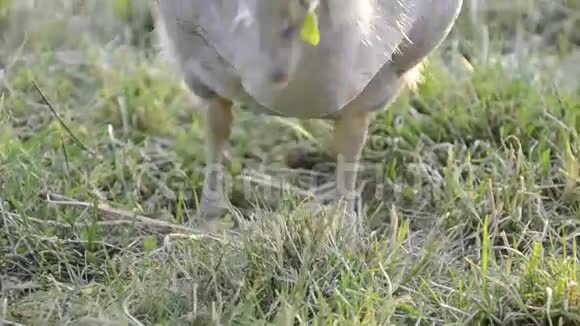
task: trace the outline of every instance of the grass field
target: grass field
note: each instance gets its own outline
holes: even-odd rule
[[[303,169],[313,168],[324,178],[331,178],[333,161],[320,125],[240,113],[228,151],[228,169],[234,177],[232,200],[249,222],[235,232],[209,235],[192,226],[201,184],[204,156],[203,133],[198,114],[170,65],[160,56],[143,7],[126,7],[122,0],[0,0],[0,325],[360,325],[580,325],[580,280],[578,244],[580,237],[580,0],[468,1],[453,34],[431,58],[423,85],[414,93],[407,92],[373,123],[360,182],[365,184],[366,225],[363,252],[352,252],[341,246],[331,225],[332,210],[310,214],[298,189],[305,178]],[[275,180],[285,179],[295,187],[267,194]],[[257,185],[248,197],[247,185]]]

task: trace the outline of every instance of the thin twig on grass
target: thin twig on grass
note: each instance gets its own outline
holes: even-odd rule
[[[58,121],[59,123],[65,130],[76,144],[82,149],[94,156],[96,156],[96,153],[87,147],[76,137],[72,131],[61,118],[47,97],[38,85],[33,79],[32,83],[36,90],[38,92],[46,106],[47,106],[53,115]]]
[[[104,203],[100,203],[96,206],[92,203],[82,201],[56,194],[47,193],[42,195],[42,198],[47,202],[54,205],[72,207],[84,209],[96,209],[104,220],[111,221],[120,221],[118,220],[130,221],[150,227],[155,228],[165,233],[180,232],[188,234],[193,233],[192,229],[188,227],[150,218],[139,214],[124,210],[114,208]]]
[[[26,325],[15,322],[8,320],[0,318],[0,325],[7,326],[26,326]]]
[[[91,225],[94,223],[82,222],[76,222],[72,224],[60,222],[52,220],[45,220],[26,216],[26,220],[37,224],[44,225],[52,227],[56,227],[65,229],[77,227],[86,227]],[[105,227],[114,226],[133,225],[136,223],[131,220],[111,220],[109,221],[100,221],[96,223],[96,225]],[[22,220],[23,218],[21,215],[13,213],[8,212],[4,212],[0,210],[0,214],[4,215],[13,219],[17,219]]]
[[[142,326],[145,325],[138,320],[138,319],[133,316],[129,310],[128,303],[130,297],[128,297],[124,300],[123,305],[123,311],[125,315],[132,324],[136,326]]]

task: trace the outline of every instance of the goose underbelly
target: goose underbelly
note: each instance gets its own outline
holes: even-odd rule
[[[246,96],[240,98],[241,102],[248,101],[248,97],[252,99],[248,106],[262,111],[266,110],[273,114],[301,118],[319,118],[337,112],[360,93],[374,75],[373,73],[353,75],[351,71],[343,64],[340,56],[322,55],[312,51],[300,64],[286,87],[279,89],[268,83],[250,79],[241,81],[241,85]]]
[[[381,51],[374,47],[363,44],[355,33],[344,33],[340,36],[327,35],[326,40],[341,40],[330,44],[321,43],[315,48],[305,44],[302,50],[302,56],[297,69],[286,87],[278,89],[270,83],[259,78],[253,79],[252,71],[247,73],[248,78],[244,79],[244,71],[239,75],[243,94],[238,98],[243,102],[247,102],[248,107],[278,115],[301,118],[319,118],[331,115],[339,111],[346,106],[359,95],[373,78],[390,59],[395,49],[389,48]]]

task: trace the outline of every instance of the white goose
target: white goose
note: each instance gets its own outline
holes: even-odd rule
[[[374,113],[385,108],[395,99],[402,88],[416,81],[423,60],[446,38],[462,7],[462,0],[157,0],[158,27],[167,47],[175,59],[190,91],[207,104],[204,109],[207,131],[207,165],[200,212],[207,218],[219,217],[229,205],[221,179],[221,165],[223,149],[229,137],[233,121],[232,106],[237,102],[258,112],[288,117],[330,119],[334,121],[334,136],[337,155],[336,187],[337,199],[345,199],[347,204],[345,226],[358,226],[360,222],[354,208],[357,196],[355,191],[356,169],[362,149],[366,141],[368,125]],[[315,45],[304,42],[300,33],[303,21],[313,12],[317,18],[321,41]]]

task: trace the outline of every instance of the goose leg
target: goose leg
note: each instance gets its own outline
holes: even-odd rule
[[[224,186],[225,182],[224,178],[223,155],[224,148],[230,136],[233,122],[232,101],[217,97],[208,100],[208,104],[204,113],[205,122],[207,161],[201,200],[199,212],[202,218],[209,220],[219,218],[226,212],[231,205],[225,192]]]
[[[366,142],[368,132],[368,128],[371,118],[371,114],[364,112],[359,112],[352,114],[346,114],[338,116],[335,121],[334,130],[334,145],[337,156],[336,179],[336,193],[339,201],[344,202],[345,210],[343,225],[348,234],[355,234],[361,226],[359,217],[360,211],[357,213],[357,204],[360,200],[360,195],[356,190],[357,171],[361,155],[362,150]]]

